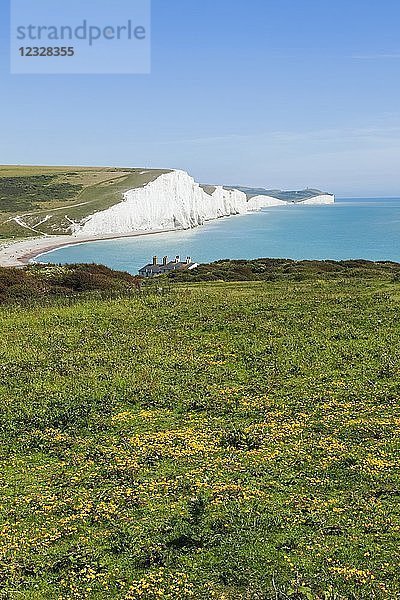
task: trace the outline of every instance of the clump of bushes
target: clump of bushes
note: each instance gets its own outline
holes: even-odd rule
[[[254,260],[220,260],[210,264],[203,264],[191,271],[174,271],[167,276],[175,282],[224,281],[254,281],[261,280],[268,281],[285,280],[300,281],[312,279],[360,278],[385,279],[395,281],[400,281],[400,263],[387,261],[373,262],[361,259],[357,260],[337,261],[330,260],[322,261],[311,260],[297,261],[289,259],[281,259],[262,258]]]
[[[124,272],[115,271],[103,265],[90,264],[88,265],[71,265],[59,276],[58,285],[78,292],[89,291],[125,290],[123,289],[134,287],[138,278],[133,276],[128,273]]]
[[[115,271],[103,265],[89,264],[76,264],[67,266],[47,265],[33,265],[24,269],[0,268],[0,303],[15,300],[32,299],[47,296],[59,296],[87,292],[127,291],[137,289],[141,286],[139,278],[124,272]]]

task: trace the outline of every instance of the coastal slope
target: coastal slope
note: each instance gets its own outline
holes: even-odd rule
[[[0,240],[34,237],[42,235],[55,236],[72,234],[73,225],[80,222],[87,217],[121,202],[124,193],[135,188],[140,188],[155,180],[161,175],[170,171],[158,169],[90,167],[44,167],[0,166]]]
[[[0,266],[21,266],[31,259],[42,253],[58,247],[79,243],[119,237],[143,235],[197,227],[210,220],[257,211],[265,207],[298,204],[326,204],[335,202],[335,196],[315,190],[288,192],[258,188],[245,188],[199,184],[187,173],[181,170],[90,167],[42,167],[0,166]]]
[[[136,231],[187,229],[199,226],[208,221],[227,216],[238,215],[260,210],[265,207],[285,205],[293,203],[264,193],[255,195],[249,194],[238,188],[200,185],[185,171],[175,170],[171,172],[164,173],[143,187],[129,190],[123,194],[122,201],[103,211],[97,212],[71,225],[72,233],[78,237],[111,234],[125,234]],[[334,202],[334,196],[323,194],[304,199],[305,204],[324,204]]]

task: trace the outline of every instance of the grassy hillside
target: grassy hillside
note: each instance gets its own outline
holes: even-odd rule
[[[42,233],[51,234],[66,234],[71,220],[79,220],[97,211],[106,209],[122,199],[122,194],[129,189],[145,185],[166,171],[156,170],[105,168],[0,166],[0,239],[35,236]]]
[[[109,300],[55,300],[29,307],[0,306],[0,430],[1,442],[0,535],[0,597],[28,600],[85,599],[146,599],[291,600],[392,599],[400,597],[399,555],[400,505],[399,449],[400,287],[386,278],[351,278],[187,284],[172,285],[171,290]]]

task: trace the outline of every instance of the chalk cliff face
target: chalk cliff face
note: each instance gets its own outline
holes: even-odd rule
[[[251,210],[260,210],[270,206],[274,206],[287,205],[288,203],[282,200],[265,195],[255,196],[251,197],[248,201],[248,205],[252,207]]]
[[[322,195],[316,196],[312,198],[302,201],[301,204],[310,205],[320,205],[333,204],[335,199],[333,195],[324,194]]]
[[[207,221],[226,216],[245,214],[250,211],[257,211],[266,206],[285,205],[285,201],[267,196],[256,196],[249,199],[244,192],[234,189],[226,189],[221,186],[206,190],[184,171],[177,170],[162,175],[145,186],[127,191],[120,202],[106,210],[95,213],[86,218],[81,222],[72,224],[72,230],[75,235],[85,237],[112,234],[128,234],[133,231],[151,231],[195,228]]]

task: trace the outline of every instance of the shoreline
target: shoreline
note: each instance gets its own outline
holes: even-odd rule
[[[128,238],[165,233],[177,230],[155,230],[151,231],[138,231],[125,234],[118,234],[99,236],[93,236],[82,238],[66,235],[27,238],[16,240],[5,240],[0,245],[0,267],[13,268],[22,268],[28,265],[34,259],[40,256],[51,252],[60,248],[88,243],[102,241],[124,238]]]
[[[34,259],[58,249],[61,248],[95,242],[160,234],[186,230],[182,228],[175,229],[151,230],[141,230],[118,234],[107,234],[100,236],[77,237],[72,235],[51,235],[13,240],[5,240],[2,244],[0,241],[0,267],[15,268],[22,268],[26,266]],[[229,215],[217,218],[220,219],[228,219],[232,216],[244,216],[244,214]],[[217,219],[211,219],[212,222]]]
[[[129,238],[175,232],[185,228],[173,229],[151,230],[139,230],[126,233],[119,233],[79,237],[72,235],[42,235],[39,237],[12,239],[6,239],[0,242],[0,267],[12,268],[22,268],[26,266],[34,259],[61,248],[95,242]],[[226,215],[209,220],[212,221],[219,219],[228,219],[233,216],[242,216],[261,211],[250,211],[246,213],[239,213],[235,215]],[[263,208],[271,208],[269,205]],[[284,204],[289,205],[286,201]]]

